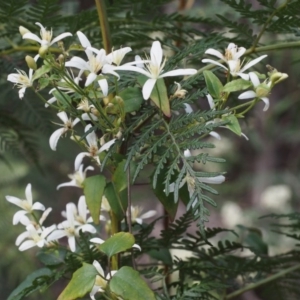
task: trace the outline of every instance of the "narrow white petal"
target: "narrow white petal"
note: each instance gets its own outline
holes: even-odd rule
[[[74,252],[76,251],[76,243],[75,236],[69,236],[68,239],[68,243],[71,251]]]
[[[79,31],[77,31],[77,35],[83,48],[85,48],[85,51],[88,57],[88,58],[92,55],[93,55],[91,50],[90,50],[86,48],[91,47],[91,44],[87,37],[81,32]]]
[[[108,83],[106,79],[101,79],[97,81],[99,82],[98,83],[101,89],[104,96],[107,96],[108,94]]]
[[[74,163],[75,167],[75,170],[77,170],[82,162],[83,158],[86,156],[91,156],[91,154],[87,152],[82,152],[80,153],[76,156],[76,158]]]
[[[157,79],[150,79],[152,78],[148,79],[145,83],[143,87],[143,90],[142,91],[144,100],[150,99],[149,98],[154,87]]]
[[[46,108],[49,107],[49,104],[52,104],[58,100],[54,97],[53,97],[51,98],[46,102],[48,103],[45,103],[45,106]]]
[[[257,74],[253,72],[249,72],[249,76],[252,83],[254,87],[257,87],[260,83],[260,81],[257,75],[255,75]]]
[[[72,122],[72,127],[74,127],[79,121],[80,123],[80,119],[79,118],[75,118]]]
[[[20,89],[18,93],[19,94],[19,98],[22,99],[24,96],[26,89],[26,87],[24,87]]]
[[[157,211],[153,210],[151,210],[145,213],[140,216],[141,219],[145,219],[150,218],[156,215],[157,213]]]
[[[21,233],[17,238],[15,244],[17,246],[19,246],[25,239],[29,237],[30,233],[28,231]]]
[[[49,142],[50,148],[54,151],[56,151],[56,147],[59,139],[62,134],[65,133],[65,128],[60,128],[56,130],[50,137]]]
[[[212,96],[209,94],[206,95],[210,108],[211,109],[213,109],[215,106]]]
[[[208,134],[211,136],[219,140],[221,140],[221,137],[217,132],[213,131],[212,131]]]
[[[239,76],[243,79],[245,80],[249,80],[249,74],[247,74],[240,72],[238,72],[234,75]]]
[[[12,196],[6,196],[6,200],[13,204],[17,205],[19,207],[23,208],[22,201],[22,200],[16,197]]]
[[[68,117],[66,113],[67,112],[62,111],[58,113],[57,114],[57,115],[63,122],[65,125],[68,121]]]
[[[229,69],[222,64],[216,61],[209,59],[203,59],[202,62],[205,63],[210,63],[221,67],[227,70]]]
[[[93,265],[101,276],[104,277],[104,271],[99,262],[95,260],[93,261]]]
[[[28,240],[24,242],[20,245],[19,250],[20,251],[24,251],[33,247],[37,245],[36,244],[33,240]]]
[[[59,35],[51,41],[50,45],[52,45],[58,41],[59,41],[66,37],[71,36],[72,36],[72,34],[68,32],[67,33],[63,33]]]
[[[184,156],[187,157],[191,157],[192,156],[191,153],[189,149],[186,149],[184,152]]]
[[[24,39],[28,39],[33,40],[41,44],[42,44],[42,40],[36,35],[30,32],[27,33],[26,33],[22,36],[23,38]]]
[[[90,85],[97,77],[98,76],[94,73],[90,73],[87,78],[85,84],[86,87]]]
[[[65,65],[67,67],[72,67],[77,68],[81,70],[89,70],[90,68],[89,64],[86,61],[79,57],[73,57],[70,61],[66,62]]]
[[[85,196],[80,196],[78,203],[78,211],[79,217],[80,215],[83,220],[86,220],[87,211],[87,207],[86,203]]]
[[[269,99],[266,97],[261,97],[260,99],[265,103],[265,107],[264,107],[263,111],[267,111],[270,105],[269,103]]]
[[[224,182],[225,181],[225,177],[222,175],[218,175],[220,176],[210,177],[198,177],[198,179],[200,182],[212,184],[220,184]]]
[[[206,50],[205,53],[205,54],[209,54],[217,57],[223,60],[224,62],[225,60],[225,59],[222,53],[217,50],[210,48]]]
[[[175,76],[176,76],[193,75],[197,73],[197,70],[195,69],[179,69],[171,71],[170,71],[163,74],[159,76],[159,78]]]
[[[18,211],[14,214],[13,219],[13,225],[14,225],[18,224],[25,214],[29,213],[28,212],[24,210],[19,210],[21,211]]]
[[[267,57],[267,55],[263,55],[249,62],[245,65],[244,66],[240,71],[241,72],[243,72],[259,62],[260,61],[266,57]]]
[[[56,230],[51,233],[50,234],[47,238],[47,242],[48,240],[49,242],[55,240],[57,240],[66,236],[67,236],[67,233],[63,230],[58,229]]]
[[[119,81],[120,77],[119,74],[114,71],[116,67],[113,66],[108,64],[105,64],[102,69],[102,74],[111,74],[117,77]]]
[[[152,74],[147,71],[142,68],[134,66],[131,66],[126,64],[118,67],[117,66],[114,70],[116,71],[119,70],[128,71],[132,71],[140,73],[150,78],[151,78]]]
[[[238,99],[247,99],[254,98],[256,97],[256,93],[253,91],[248,91],[244,92],[240,95],[239,95]]]
[[[57,190],[61,188],[62,187],[69,186],[73,186],[78,187],[77,183],[76,185],[76,180],[75,179],[69,182],[63,183],[57,186]]]
[[[150,51],[150,55],[152,63],[158,66],[160,66],[162,62],[163,52],[161,45],[159,41],[154,41],[153,43]]]
[[[101,147],[98,151],[97,153],[99,154],[100,153],[107,150],[115,143],[116,139],[114,139],[106,143],[102,146]]]
[[[141,247],[137,244],[135,244],[131,247],[134,248],[135,248],[139,250],[140,251],[141,251]]]
[[[90,242],[98,244],[103,244],[105,241],[103,239],[97,238],[94,238],[90,239]]]
[[[82,230],[82,232],[86,232],[95,233],[97,232],[94,226],[90,224],[85,224],[81,226],[77,229],[79,230],[77,231]]]
[[[91,120],[96,121],[98,120],[98,116],[97,118],[94,114],[90,113],[90,114],[87,113],[83,113],[81,116],[82,120],[89,121]]]
[[[183,103],[185,107],[185,109],[184,109],[187,114],[189,114],[193,112],[193,110],[190,104],[186,103]]]
[[[45,220],[48,216],[49,214],[52,210],[52,208],[50,207],[46,209],[42,215],[39,221],[41,225],[42,225]]]

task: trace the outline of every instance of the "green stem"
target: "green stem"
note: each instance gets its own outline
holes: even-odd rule
[[[298,269],[300,269],[300,264],[297,265],[284,270],[283,270],[260,281],[249,285],[234,292],[228,295],[224,298],[225,300],[232,299],[242,294],[247,291],[252,290],[265,284],[269,283],[282,277],[289,273],[293,272]]]
[[[259,42],[267,27],[275,15],[281,10],[285,8],[290,1],[291,0],[286,0],[285,2],[276,9],[273,12],[269,17],[262,28],[260,32],[257,36],[257,37],[254,42],[251,48],[251,49],[255,49],[255,48]]]
[[[10,49],[4,50],[0,52],[0,56],[5,56],[13,53],[22,51],[27,52],[38,52],[40,48],[40,46],[17,46]],[[52,53],[62,53],[62,50],[58,48],[50,47],[49,50]]]
[[[104,48],[106,51],[106,53],[110,53],[112,49],[111,37],[109,27],[107,15],[107,13],[104,0],[95,0],[97,11],[99,19],[102,36]]]

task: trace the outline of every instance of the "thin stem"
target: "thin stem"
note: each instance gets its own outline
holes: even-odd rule
[[[112,48],[111,36],[110,33],[107,15],[107,13],[104,0],[95,0],[97,11],[99,19],[102,36],[104,48],[106,51],[106,53],[110,53]]]
[[[252,284],[247,285],[247,286],[236,291],[228,295],[224,298],[225,300],[232,299],[242,294],[247,291],[252,290],[263,285],[273,281],[282,277],[289,273],[293,272],[298,269],[300,269],[300,264],[298,264],[298,265],[290,267],[290,268],[283,270],[262,280]]]
[[[113,211],[110,212],[111,222],[111,235],[113,235],[119,232],[119,222],[116,215]],[[111,269],[114,270],[118,270],[118,262],[119,258],[118,254],[111,256]]]
[[[269,17],[262,28],[260,32],[257,36],[257,37],[254,42],[251,48],[253,51],[259,42],[267,27],[275,15],[281,10],[285,8],[290,1],[291,0],[286,0],[285,2],[276,9],[273,12]]]
[[[13,47],[10,49],[4,50],[0,52],[0,56],[5,56],[13,53],[22,51],[27,52],[38,52],[40,48],[40,46],[15,46],[17,47]],[[62,52],[63,51],[59,48],[50,47],[49,50],[52,53],[57,53],[61,54]]]

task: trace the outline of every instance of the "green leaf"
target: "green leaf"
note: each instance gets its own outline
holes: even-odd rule
[[[241,130],[239,122],[237,118],[233,115],[229,115],[227,116],[223,116],[222,119],[225,120],[229,121],[230,123],[226,125],[226,127],[239,136],[241,136]]]
[[[127,188],[127,173],[124,169],[126,161],[127,160],[122,160],[118,165],[116,169],[113,174],[112,179],[113,182],[117,193],[118,193]]]
[[[71,97],[67,94],[61,91],[56,90],[52,92],[53,96],[58,100],[58,104],[59,103],[65,107],[69,107],[71,105],[72,101]]]
[[[125,300],[141,299],[146,300],[156,300],[155,296],[152,290],[148,286],[145,281],[141,278],[138,272],[134,270],[130,267],[124,266],[113,276],[109,283],[109,287],[111,291],[118,296]]]
[[[134,112],[139,110],[141,106],[144,101],[142,93],[140,88],[136,87],[129,87],[119,93],[119,96],[123,99],[124,103],[124,109],[126,113]]]
[[[177,212],[178,206],[179,201],[178,200],[175,204],[174,200],[174,196],[173,193],[169,193],[167,196],[165,192],[164,193],[165,186],[164,182],[166,173],[167,173],[167,169],[162,169],[160,173],[158,174],[155,188],[153,189],[154,193],[158,199],[162,204],[164,208],[167,212],[172,222],[174,220]],[[175,180],[176,176],[171,177]],[[153,177],[152,175],[152,179],[153,181]]]
[[[220,99],[221,98],[221,94],[223,90],[223,86],[221,82],[218,78],[213,72],[207,70],[203,72],[203,73],[208,91],[211,96],[216,99]]]
[[[112,211],[113,211],[119,221],[120,221],[124,218],[124,214],[126,210],[127,204],[126,190],[124,190],[119,194],[116,192],[114,184],[111,182],[106,185],[106,187],[104,193],[108,201]]]
[[[104,243],[99,246],[99,249],[103,252],[109,257],[110,257],[118,253],[125,251],[133,246],[135,242],[134,236],[131,234],[127,232],[119,232],[114,235],[105,241]]]
[[[37,270],[32,273],[26,277],[26,278],[10,295],[7,300],[16,300],[23,299],[24,296],[28,295],[37,290],[41,288],[41,286],[38,281],[39,278],[44,277],[50,277],[52,276],[52,272],[50,269],[46,268],[42,268],[42,269]]]
[[[172,116],[171,115],[170,105],[166,87],[163,78],[158,78],[160,79],[157,79],[156,83],[151,93],[150,98],[155,104],[158,108],[160,108],[163,113],[168,117]],[[141,85],[145,85],[143,84],[149,79],[145,76],[139,76],[138,81]]]
[[[93,265],[85,263],[83,263],[83,266],[76,271],[73,275],[71,280],[69,283],[60,295],[59,294],[58,300],[73,300],[82,297],[92,290],[92,288],[95,282],[96,276],[98,273],[96,269]]]
[[[170,250],[167,248],[160,247],[159,249],[153,249],[147,252],[147,254],[151,256],[151,257],[155,259],[163,262],[164,264],[172,266],[171,265],[173,264],[172,257],[170,253]]]
[[[65,258],[68,250],[64,249],[45,248],[38,252],[37,256],[38,258],[44,265],[49,266],[56,266],[64,263]]]
[[[92,217],[95,224],[99,224],[99,218],[101,206],[102,198],[106,184],[106,181],[105,176],[101,175],[97,175],[86,178],[83,183],[83,187],[87,205]]]
[[[226,84],[223,89],[223,92],[228,92],[228,93],[237,91],[244,90],[251,87],[252,85],[251,81],[249,81],[242,79],[236,79],[238,80],[234,80]]]
[[[41,90],[48,86],[50,81],[49,78],[41,78],[38,80],[39,84],[39,90]]]
[[[35,71],[33,76],[32,79],[35,80],[39,78],[50,71],[52,67],[49,65],[43,65],[43,66]]]

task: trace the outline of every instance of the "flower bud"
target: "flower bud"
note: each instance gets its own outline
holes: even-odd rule
[[[31,56],[27,55],[25,58],[27,64],[29,68],[35,70],[37,69],[37,65],[35,60]]]
[[[187,90],[181,89],[181,85],[179,83],[175,82],[173,82],[177,85],[177,89],[174,94],[173,97],[181,98],[181,99],[185,98],[186,93],[187,95]]]
[[[27,33],[30,33],[30,31],[26,28],[22,26],[19,26],[19,31],[22,36]]]
[[[39,53],[40,57],[44,58],[47,53],[48,53],[48,48],[50,47],[46,46],[43,46],[39,48]]]
[[[277,72],[273,73],[270,77],[270,81],[272,82],[272,86],[273,86],[286,79],[287,77],[288,79],[288,74],[279,72]]]

